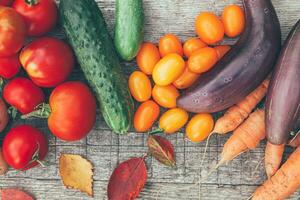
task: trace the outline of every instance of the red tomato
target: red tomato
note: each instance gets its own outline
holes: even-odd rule
[[[30,80],[25,78],[19,77],[18,77],[9,81],[5,86],[3,90],[3,96],[6,102],[17,109],[17,110],[23,114],[26,114],[33,111],[40,103],[44,102],[44,94],[42,90],[38,87]]]
[[[0,9],[0,57],[4,57],[13,55],[17,53],[21,48],[22,47],[25,40],[26,34],[26,26],[24,21],[20,15],[14,10],[12,8],[4,7],[1,6]]]
[[[23,16],[28,27],[28,35],[33,36],[40,36],[45,34],[48,32],[56,25],[58,17],[58,10],[56,4],[54,0],[15,0],[12,6],[15,10]]]
[[[19,61],[18,54],[7,57],[0,57],[0,76],[6,79],[9,79],[13,77],[17,74],[19,70],[21,65]]]
[[[39,130],[29,125],[20,125],[16,127],[11,129],[8,133],[4,139],[2,148],[5,161],[12,167],[19,170],[26,170],[31,168],[39,164],[37,161],[42,161],[45,157],[48,151],[48,145],[47,140],[43,133]]]
[[[20,55],[20,61],[22,65],[32,80],[35,84],[41,87],[53,87],[65,81],[70,74],[72,70],[75,61],[73,52],[69,45],[61,40],[53,38],[46,37],[35,40],[23,49]]]
[[[48,119],[48,124],[49,128],[53,134],[63,140],[69,141],[73,141],[78,140],[86,136],[92,128],[95,122],[96,118],[96,101],[90,89],[83,83],[73,81],[75,82],[67,82],[60,85],[53,90],[50,97],[49,104],[51,109],[51,113]]]
[[[12,4],[13,0],[0,0],[0,5],[3,6],[10,6]]]

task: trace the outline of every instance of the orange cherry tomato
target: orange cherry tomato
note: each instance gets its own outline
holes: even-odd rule
[[[244,12],[242,8],[236,5],[230,5],[225,7],[222,13],[222,21],[224,25],[225,33],[228,37],[235,37],[241,34],[243,31],[245,27],[245,16]]]
[[[207,46],[208,45],[204,43],[201,39],[197,38],[192,38],[188,39],[184,44],[183,47],[184,54],[187,58],[191,56],[191,54],[197,50]]]
[[[172,34],[166,34],[166,35],[161,38],[160,37],[159,46],[159,51],[162,57],[166,56],[168,54],[172,53],[176,53],[182,56],[183,56],[183,50],[182,45],[180,41],[177,36],[176,36]]]
[[[155,85],[153,88],[152,92],[152,96],[155,101],[161,106],[165,108],[175,108],[176,106],[176,100],[179,95],[180,95],[178,91],[175,86],[172,85],[164,86]]]
[[[165,86],[170,84],[176,80],[183,72],[185,67],[185,62],[181,56],[177,54],[173,53],[167,55],[160,60],[155,66],[153,72],[152,77],[154,81],[157,85]]]
[[[215,46],[214,49],[216,50],[218,57],[218,59],[220,59],[232,48],[228,45],[221,45],[219,46]]]
[[[187,138],[193,142],[200,142],[206,139],[209,135],[213,129],[214,125],[214,121],[212,115],[210,114],[196,114],[196,115],[192,117],[192,118],[187,125],[186,130],[186,134]]]
[[[218,60],[218,56],[216,50],[213,48],[209,47],[205,47],[203,48],[198,50],[192,54],[188,60],[188,69],[195,73],[202,73],[206,72],[212,68]]]
[[[137,55],[137,59],[136,57],[137,64],[141,71],[148,75],[151,75],[156,64],[160,59],[161,58],[160,55],[158,48],[153,44],[149,42],[144,42],[146,43],[143,43]]]
[[[198,79],[200,75],[189,70],[186,63],[186,65],[184,72],[173,82],[173,84],[174,86],[179,89],[184,89],[188,88]]]
[[[153,101],[152,100],[148,100],[148,101],[143,102],[138,108],[135,113],[134,118],[134,127],[137,132],[145,132],[149,130],[152,126],[159,116],[160,110],[159,106]]]
[[[150,100],[152,88],[151,83],[147,75],[146,75],[142,72],[138,71],[134,71],[130,76],[128,82],[130,91],[133,98],[139,102],[143,102],[148,100],[149,98]]]
[[[160,118],[159,122],[159,126],[165,133],[170,134],[171,134],[179,130],[185,125],[188,120],[189,115],[188,114],[186,111],[180,108],[174,108],[165,112]]]
[[[202,12],[204,13],[199,14],[196,19],[195,26],[196,32],[198,36],[199,36],[201,40],[208,44],[214,44],[222,40],[224,36],[224,28],[223,24],[219,18],[214,14],[210,12]]]

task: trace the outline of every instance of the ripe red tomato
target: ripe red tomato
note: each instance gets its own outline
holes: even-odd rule
[[[96,116],[96,101],[91,91],[84,83],[78,82],[73,81],[64,83],[55,88],[51,94],[50,98],[49,103],[51,109],[51,113],[48,119],[48,126],[52,133],[59,138],[63,140],[69,141],[73,141],[78,140],[86,136],[92,128],[95,122]]]
[[[26,31],[26,26],[24,21],[20,15],[14,10],[12,8],[6,7],[2,7],[1,5],[0,10],[0,57],[4,57],[13,55],[17,53],[21,48],[22,47],[25,40],[27,29]]]
[[[33,111],[40,103],[44,102],[44,95],[43,91],[30,80],[25,78],[19,77],[18,77],[9,81],[5,86],[3,90],[3,96],[6,102],[14,107],[23,114],[26,114]]]
[[[0,0],[0,5],[3,6],[10,6],[12,4],[13,0]]]
[[[29,125],[19,125],[19,126],[12,128],[8,133],[4,139],[2,148],[5,161],[12,167],[19,170],[26,170],[32,168],[40,163],[36,161],[42,161],[45,157],[48,152],[48,145],[47,140],[43,133],[40,130]]]
[[[45,37],[36,40],[31,43],[23,49],[20,55],[20,61],[24,69],[25,69],[29,76],[35,84],[41,87],[53,87],[65,81],[70,74],[72,70],[75,60],[73,52],[69,45],[61,40],[53,38]]]
[[[33,36],[40,36],[45,34],[48,32],[56,25],[58,17],[58,10],[56,4],[54,0],[15,0],[12,6],[17,12],[23,16],[28,27],[28,35]]]
[[[21,65],[19,61],[18,54],[7,57],[0,57],[0,76],[6,79],[9,79],[13,77],[17,74],[19,70]]]

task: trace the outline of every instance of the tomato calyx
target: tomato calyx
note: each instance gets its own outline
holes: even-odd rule
[[[25,170],[28,166],[35,162],[36,162],[43,167],[46,167],[46,164],[42,161],[40,159],[40,145],[37,141],[37,148],[33,155],[32,156],[31,160],[29,161],[31,162],[27,162],[29,163],[25,165],[21,170]]]
[[[51,113],[51,109],[49,104],[43,103],[39,104],[35,109],[35,110],[27,114],[21,116],[21,119],[36,118],[45,118],[47,119]]]
[[[7,111],[9,115],[13,120],[17,118],[18,114],[19,114],[17,108],[13,107],[15,106],[10,106],[7,110]]]
[[[28,4],[30,6],[34,6],[38,4],[39,2],[39,0],[24,0],[26,4]]]
[[[159,133],[163,133],[165,131],[161,128],[157,128],[148,132],[149,135],[154,135]]]

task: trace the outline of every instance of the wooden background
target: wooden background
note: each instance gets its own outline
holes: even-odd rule
[[[222,146],[229,136],[213,136],[210,142],[207,157],[202,170],[199,169],[200,161],[204,148],[204,143],[194,144],[185,140],[182,132],[168,137],[175,146],[178,169],[172,170],[160,165],[157,161],[150,158],[146,159],[148,168],[148,181],[140,196],[141,199],[201,199],[206,200],[241,199],[247,199],[255,189],[259,185],[266,179],[263,166],[260,162],[263,158],[264,144],[262,144],[256,149],[242,155],[226,166],[221,167],[206,180],[202,181],[201,185],[188,190],[179,190],[183,187],[191,185],[198,180],[199,175],[205,175],[212,165],[216,164]],[[46,168],[35,168],[25,172],[11,170],[7,175],[0,177],[0,187],[15,187],[22,188],[32,194],[39,200],[75,200],[92,199],[74,190],[68,190],[63,186],[58,172],[57,161],[61,153],[72,153],[81,154],[92,162],[95,166],[94,175],[94,199],[106,199],[106,189],[108,178],[117,164],[133,156],[141,156],[147,152],[146,141],[146,135],[132,132],[125,136],[118,136],[111,132],[104,123],[99,112],[96,125],[87,138],[75,143],[67,143],[54,138],[48,131],[46,121],[39,120],[21,121],[16,122],[32,124],[46,132],[49,139],[50,151],[46,159],[53,164]],[[242,3],[238,0],[164,0],[160,1],[152,0],[144,0],[144,5],[146,18],[145,31],[145,40],[155,42],[165,33],[175,33],[183,40],[194,36],[194,19],[199,12],[207,10],[219,13],[226,4],[233,3]],[[300,0],[273,0],[281,24],[283,39],[290,29],[300,17]],[[107,20],[110,30],[112,29],[114,10],[114,0],[98,0],[99,5]],[[136,63],[123,63],[127,72],[134,70]],[[78,79],[79,70],[77,67],[71,79]],[[63,37],[62,31],[58,29],[51,34]],[[300,191],[290,199],[300,199]],[[163,186],[171,186],[178,188],[174,191]],[[162,192],[157,196],[158,188]],[[293,150],[288,148],[287,153]],[[80,74],[79,79],[83,79]]]

